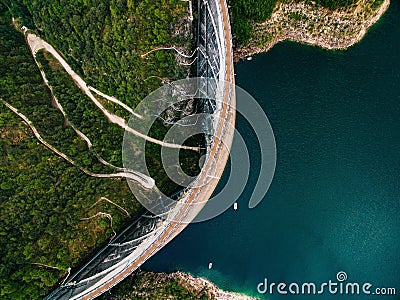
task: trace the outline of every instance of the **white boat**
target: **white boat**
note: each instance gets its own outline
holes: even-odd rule
[[[213,265],[213,263],[211,261],[208,265],[208,268],[211,269]]]
[[[236,210],[238,209],[238,205],[237,202],[235,202],[233,207],[235,211]]]

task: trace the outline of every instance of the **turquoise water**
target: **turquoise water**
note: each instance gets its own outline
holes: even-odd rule
[[[237,83],[253,95],[268,115],[276,137],[278,158],[276,174],[267,196],[255,209],[247,209],[247,203],[257,178],[259,161],[255,138],[248,124],[239,117],[238,128],[246,138],[251,155],[252,170],[249,184],[238,201],[239,210],[230,209],[218,217],[206,222],[191,225],[179,236],[145,264],[144,268],[163,271],[172,271],[178,269],[209,278],[223,288],[260,296],[257,292],[257,284],[266,278],[274,282],[314,282],[318,285],[329,280],[335,280],[338,271],[345,271],[348,276],[347,282],[370,282],[375,287],[397,287],[397,296],[331,296],[327,294],[320,296],[262,296],[268,299],[400,299],[400,63],[400,3],[393,1],[389,10],[380,21],[359,44],[346,51],[326,51],[318,48],[287,42],[277,45],[268,53],[255,56],[251,62],[241,62],[236,65]],[[208,270],[208,261],[213,261],[213,268]]]

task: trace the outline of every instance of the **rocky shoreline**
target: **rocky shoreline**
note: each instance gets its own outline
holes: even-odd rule
[[[268,51],[276,44],[285,40],[289,40],[321,47],[327,49],[345,49],[360,41],[365,35],[369,27],[376,23],[385,12],[389,6],[391,0],[385,0],[380,4],[372,3],[368,0],[360,0],[355,4],[348,7],[335,10],[328,9],[316,4],[310,4],[293,2],[285,3],[277,3],[273,13],[270,19],[262,23],[253,24],[252,38],[248,41],[248,46],[235,48],[235,61],[259,53]]]
[[[168,275],[166,275],[178,280],[184,288],[195,291],[199,292],[200,291],[204,291],[207,296],[207,299],[216,299],[227,300],[231,299],[238,300],[249,300],[258,299],[252,297],[233,292],[224,291],[220,289],[213,283],[206,279],[199,277],[193,277],[192,275],[178,271]]]
[[[221,290],[213,283],[201,277],[195,277],[189,274],[181,272],[166,273],[146,271],[138,271],[108,292],[102,295],[99,300],[115,300],[150,299],[154,300],[175,299],[179,300],[188,299],[236,300],[255,300],[258,298],[254,298],[234,292],[229,292]]]

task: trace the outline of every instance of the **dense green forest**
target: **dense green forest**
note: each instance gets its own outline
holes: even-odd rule
[[[160,80],[151,76],[172,79],[182,77],[181,68],[175,68],[174,53],[166,51],[158,51],[149,55],[144,60],[140,55],[158,46],[181,45],[189,48],[191,42],[187,37],[190,32],[185,31],[183,25],[178,17],[187,11],[188,4],[179,0],[112,0],[108,1],[98,0],[82,1],[78,0],[44,1],[18,0],[11,7],[17,11],[21,11],[20,7],[26,8],[33,21],[35,31],[63,54],[65,58],[75,71],[83,77],[88,84],[95,87],[105,93],[114,96],[128,105],[133,107],[150,92],[160,85]],[[177,28],[181,30],[177,33],[172,31]]]
[[[29,118],[45,140],[74,160],[81,166],[97,173],[112,173],[112,169],[98,162],[99,156],[113,164],[121,167],[121,149],[123,130],[109,122],[75,84],[51,54],[41,51],[36,56],[54,92],[67,114],[68,123],[54,104],[51,93],[43,81],[38,68],[22,33],[13,27],[12,16],[18,25],[25,25],[52,44],[65,58],[75,71],[81,75],[89,84],[106,93],[114,96],[133,107],[150,92],[162,84],[159,78],[178,79],[185,75],[186,70],[176,66],[173,52],[159,51],[150,54],[144,59],[139,55],[158,46],[176,45],[186,47],[189,52],[191,45],[190,32],[184,31],[183,17],[187,12],[187,3],[177,0],[125,1],[21,1],[0,2],[0,98],[13,106]],[[1,224],[0,229],[1,258],[0,273],[0,299],[41,299],[60,280],[66,276],[68,268],[76,266],[83,258],[92,254],[118,230],[127,224],[141,212],[141,207],[131,193],[125,180],[90,177],[52,152],[37,140],[28,126],[1,102],[0,107],[0,183]],[[68,124],[74,124],[94,143],[90,149]],[[108,219],[104,217],[83,220],[101,211],[112,215],[112,228]],[[156,172],[158,157],[153,153],[151,164],[157,181],[164,175]],[[97,202],[101,197],[105,197],[126,209],[130,216],[106,201]],[[183,159],[193,166],[194,153],[183,153]],[[124,114],[121,110],[102,99],[117,114]],[[152,135],[156,136],[164,132],[156,126]],[[165,182],[166,192],[173,192],[174,187]],[[157,152],[157,147],[150,150]]]
[[[323,6],[331,9],[335,9],[349,6],[359,1],[357,0],[227,0],[230,6],[230,10],[232,25],[232,31],[235,43],[236,46],[245,45],[251,36],[251,30],[254,22],[261,22],[266,20],[270,17],[277,2],[305,2]],[[378,5],[384,1],[382,0],[369,0],[376,5]]]
[[[113,215],[114,228],[118,228],[128,219],[113,206],[104,203],[91,207],[101,196],[107,197],[134,212],[139,206],[130,194],[126,182],[120,179],[114,180],[100,179],[89,177],[54,154],[38,142],[27,125],[17,116],[0,103],[1,164],[0,169],[1,184],[0,189],[1,220],[0,235],[1,246],[0,295],[1,299],[37,299],[44,295],[66,272],[67,268],[77,263],[81,258],[110,237],[112,233],[108,220],[99,218],[86,221],[79,220],[94,214],[99,210],[105,210]],[[65,138],[61,142],[71,142],[71,146],[84,148],[78,139],[72,140],[71,128],[65,127],[62,115],[52,105],[49,91],[44,84],[24,39],[23,35],[10,26],[10,19],[2,6],[1,24],[0,63],[1,80],[0,89],[1,98],[9,103],[31,118],[45,137],[51,140],[54,133]],[[59,269],[48,268],[37,264],[45,264]]]

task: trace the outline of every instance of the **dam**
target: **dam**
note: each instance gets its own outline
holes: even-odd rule
[[[197,69],[197,77],[213,80],[199,80],[199,94],[208,95],[201,100],[202,111],[210,115],[210,125],[214,134],[206,139],[207,152],[203,167],[196,179],[196,187],[188,187],[174,196],[174,202],[162,210],[164,215],[145,214],[128,227],[102,249],[88,262],[80,269],[67,278],[61,285],[45,298],[46,300],[71,299],[93,299],[113,287],[137,269],[148,259],[156,253],[183,230],[195,217],[205,204],[213,192],[224,170],[228,157],[234,131],[236,99],[235,101],[232,39],[227,4],[225,0],[199,0],[198,4]]]

